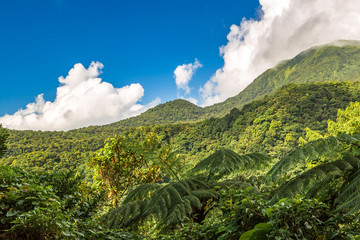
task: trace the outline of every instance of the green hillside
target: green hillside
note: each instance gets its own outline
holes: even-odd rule
[[[76,169],[82,172],[86,172],[87,166],[87,161],[95,155],[95,151],[103,147],[105,139],[116,134],[120,134],[130,129],[135,126],[140,126],[170,123],[177,122],[186,122],[190,119],[195,120],[202,114],[203,109],[185,100],[176,100],[163,104],[159,105],[138,116],[104,126],[94,126],[73,130],[67,132],[59,131],[22,131],[10,130],[10,136],[8,140],[9,150],[5,158],[1,160],[3,164],[11,164],[16,166],[20,166],[25,169],[46,170]]]
[[[322,83],[288,84],[261,100],[256,100],[246,105],[240,110],[236,108],[222,118],[212,118],[194,123],[184,123],[153,125],[129,129],[129,135],[113,138],[104,146],[103,141],[108,134],[93,126],[85,131],[53,132],[11,131],[7,143],[9,151],[0,161],[1,220],[0,239],[145,239],[189,239],[246,239],[250,236],[258,236],[254,239],[310,239],[328,239],[335,234],[340,239],[353,239],[360,234],[359,221],[360,146],[359,123],[359,102],[351,103],[360,100],[360,82],[326,82]],[[1,133],[0,139],[6,139],[6,134]],[[328,125],[328,119],[336,121]]]
[[[299,54],[294,58],[283,62],[274,68],[267,70],[257,78],[245,89],[236,96],[228,99],[226,101],[204,108],[199,107],[185,100],[180,99],[161,104],[152,108],[138,116],[133,117],[110,124],[102,126],[95,126],[96,129],[101,128],[101,132],[106,132],[109,134],[113,134],[118,131],[124,131],[130,127],[134,127],[146,125],[179,123],[190,122],[207,119],[211,117],[220,117],[230,112],[231,108],[240,108],[255,99],[261,99],[265,96],[274,92],[283,86],[290,83],[302,83],[332,81],[360,81],[360,43],[352,41],[344,41],[343,44],[350,44],[342,47],[329,45],[313,48],[305,51]],[[82,132],[93,132],[93,126],[79,130]]]
[[[338,109],[343,109],[351,102],[356,101],[360,101],[360,82],[328,82],[326,83],[290,84],[283,87],[273,94],[266,97],[262,100],[256,100],[246,105],[240,110],[235,108],[228,114],[221,118],[211,118],[197,123],[189,124],[177,124],[154,126],[150,126],[146,129],[157,132],[163,139],[172,144],[183,153],[189,155],[189,161],[196,161],[214,151],[223,147],[233,150],[239,153],[244,153],[257,152],[266,153],[276,158],[281,157],[288,153],[292,148],[298,145],[298,139],[305,136],[307,127],[324,135],[327,126],[328,119],[334,120]]]
[[[357,93],[358,84],[330,84],[289,86],[280,88],[288,83],[326,82],[333,81],[355,81],[360,79],[360,46],[351,41],[352,45],[340,46],[324,46],[310,49],[301,53],[293,59],[284,62],[262,74],[240,94],[221,103],[205,108],[199,107],[185,100],[177,100],[159,105],[138,116],[103,126],[92,126],[66,132],[10,131],[9,144],[10,150],[2,160],[2,164],[11,164],[21,166],[27,169],[49,170],[68,169],[77,169],[82,172],[87,171],[86,161],[92,158],[97,150],[103,146],[106,138],[129,131],[134,127],[143,126],[149,126],[145,129],[154,129],[160,133],[166,141],[170,142],[184,154],[191,154],[192,161],[197,159],[222,146],[230,146],[231,149],[243,152],[249,151],[254,146],[259,147],[260,151],[270,153],[276,157],[286,153],[286,147],[281,145],[286,137],[297,139],[304,134],[304,128],[310,126],[314,129],[324,130],[328,118],[334,119],[337,108],[344,108],[351,101],[359,100]],[[274,129],[275,120],[281,122],[281,135],[280,144],[264,142],[264,133],[254,136],[254,132],[259,131],[258,122],[248,118],[244,120],[244,116],[253,116],[258,111],[256,118],[264,117],[268,128]],[[301,107],[299,111],[303,114],[308,111],[314,111],[307,115],[306,122],[288,127],[284,127],[294,123],[294,118],[285,124],[284,119],[279,119],[279,110],[274,110],[274,106],[279,106],[286,115],[294,116],[295,106]],[[317,105],[323,108],[307,109],[320,99],[315,97],[325,90],[324,96],[332,96]],[[294,104],[294,99],[283,97],[295,95],[304,102]],[[234,108],[240,109],[245,105],[245,109],[229,111]],[[219,115],[223,118],[209,118]],[[248,105],[254,99],[259,99]],[[271,94],[280,89],[275,95]],[[283,107],[290,106],[291,110]],[[245,149],[246,144],[250,145]]]
[[[181,99],[177,99],[163,104],[158,105],[135,117],[130,118],[114,123],[102,126],[96,126],[103,132],[107,132],[111,133],[115,131],[121,131],[132,127],[148,125],[161,124],[182,123],[192,121],[196,121],[202,118],[204,114],[204,110],[196,105],[185,100]],[[86,131],[87,129],[85,128],[80,131]]]
[[[324,133],[327,126],[327,119],[336,119],[336,113],[339,108],[344,108],[351,102],[360,100],[360,82],[329,82],[325,83],[293,84],[287,85],[262,100],[257,100],[244,106],[242,110],[234,109],[228,114],[221,118],[212,118],[194,123],[158,124],[143,126],[144,131],[155,131],[165,143],[170,143],[185,156],[188,162],[196,162],[203,157],[220,148],[225,147],[240,153],[248,153],[254,151],[270,154],[275,157],[280,157],[287,153],[298,144],[298,139],[305,136],[305,127]],[[87,162],[95,155],[95,151],[103,147],[105,139],[116,134],[121,134],[127,131],[135,133],[141,130],[130,128],[126,130],[112,129],[108,126],[104,127],[92,127],[65,132],[15,131],[10,131],[8,143],[10,149],[6,156],[1,160],[1,164],[10,164],[27,169],[48,170],[70,169],[87,172]]]
[[[111,135],[119,131],[124,131],[130,127],[134,127],[146,125],[179,123],[190,122],[207,119],[211,117],[220,117],[230,112],[231,108],[239,108],[256,99],[261,99],[265,96],[274,92],[283,86],[290,83],[299,83],[334,81],[360,81],[360,43],[352,41],[344,41],[343,44],[350,44],[342,47],[329,45],[313,48],[305,51],[299,54],[293,59],[284,61],[274,68],[267,70],[252,82],[244,91],[240,92],[237,96],[230,98],[223,102],[204,108],[199,107],[185,100],[180,99],[161,104],[152,108],[138,116],[133,117],[110,124],[102,126],[95,126],[96,129],[101,128],[101,132],[106,132]],[[93,127],[89,127],[78,130],[81,132],[94,132]]]
[[[257,152],[241,155],[229,149],[220,149],[200,161],[194,166],[185,165],[180,156],[152,133],[142,137],[136,134],[112,138],[92,162],[94,176],[92,183],[71,171],[50,171],[30,172],[11,166],[0,166],[1,212],[0,239],[117,239],[121,240],[160,239],[222,239],[226,240],[239,239],[269,240],[276,239],[358,239],[360,235],[359,213],[360,179],[360,102],[353,102],[344,110],[338,111],[335,122],[329,121],[326,138],[310,129],[311,137],[299,147],[292,146],[290,153],[278,160]],[[336,83],[331,84],[317,83],[298,86],[293,84],[282,93],[276,93],[278,99],[302,98],[292,110],[296,118],[308,118],[307,114],[313,113],[310,108],[322,109],[321,104],[333,97],[328,90],[339,88],[346,90],[352,84]],[[287,90],[308,90],[321,88],[319,94],[309,93],[313,97],[321,99],[312,104],[307,96],[296,95],[289,98],[292,93]],[[274,98],[249,107],[255,110],[256,116],[261,115],[261,107],[278,101]],[[5,149],[7,135],[0,126],[0,149]],[[239,114],[235,108],[227,118],[219,121],[231,123]],[[253,119],[253,124],[261,124],[264,116],[260,119],[251,117],[251,111],[243,111],[249,114],[245,119]],[[306,112],[296,111],[297,106]],[[279,118],[284,112],[284,108],[280,111]],[[336,101],[329,104],[336,106]],[[274,110],[281,110],[278,105]]]
[[[277,66],[266,71],[258,77],[245,89],[237,95],[223,102],[204,108],[206,116],[222,116],[228,113],[233,107],[240,108],[255,99],[262,99],[265,95],[269,95],[286,84],[293,83],[326,82],[327,81],[360,81],[360,42],[352,41],[342,41],[337,44],[341,46],[328,45],[312,48],[302,52],[292,59],[284,61]]]
[[[225,239],[358,239],[360,235],[360,122],[360,95],[359,46],[353,45],[344,47],[326,46],[308,50],[259,76],[245,91],[223,103],[206,108],[201,108],[184,100],[177,100],[159,105],[138,116],[104,126],[94,126],[68,131],[27,131],[5,130],[0,127],[0,239]]]

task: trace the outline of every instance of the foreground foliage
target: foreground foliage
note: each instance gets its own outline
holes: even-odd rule
[[[104,189],[107,190],[109,199],[112,199],[115,207],[119,201],[135,187],[145,183],[156,183],[171,178],[179,178],[181,167],[181,162],[180,155],[176,152],[172,150],[171,146],[163,145],[158,137],[153,133],[149,133],[145,134],[141,132],[137,135],[116,136],[108,140],[103,149],[102,148],[97,156],[92,159],[92,165],[98,172],[97,177],[103,185]]]
[[[59,173],[43,173],[37,174],[25,172],[17,168],[7,167],[0,166],[0,239],[62,239],[128,239],[133,238],[131,234],[124,233],[117,231],[110,231],[103,228],[98,224],[97,217],[99,213],[99,208],[103,203],[103,194],[94,188],[82,182],[83,180],[69,172]]]
[[[149,186],[141,186],[133,191],[120,207],[114,209],[102,217],[108,228],[135,230],[151,238],[168,239],[285,239],[352,239],[360,237],[359,211],[360,207],[359,201],[360,195],[359,182],[360,176],[360,135],[350,135],[342,133],[334,136],[329,128],[328,137],[319,136],[319,138],[308,142],[291,152],[277,163],[264,175],[249,174],[251,169],[259,168],[266,171],[266,166],[272,162],[271,158],[261,155],[253,154],[239,155],[229,150],[221,149],[198,163],[191,172],[196,175],[189,179],[171,179],[169,183],[161,183]],[[354,124],[348,124],[359,115],[355,103],[339,114],[339,120],[342,115],[355,115],[347,121],[336,122],[346,129]],[[150,226],[152,221],[156,225],[145,230],[138,226],[145,225]]]
[[[299,106],[307,107],[301,111],[288,106],[275,106],[285,101],[258,101],[248,105],[242,111],[234,109],[224,119],[213,119],[203,122],[179,136],[168,126],[135,129],[129,134],[120,135],[107,140],[105,146],[93,155],[92,164],[95,178],[91,181],[69,171],[48,172],[42,171],[28,172],[12,166],[0,166],[0,239],[136,239],[140,238],[155,239],[301,239],[360,239],[360,233],[360,114],[358,102],[351,103],[346,109],[338,111],[337,119],[324,120],[326,110],[319,115],[321,122],[313,123],[303,130],[303,135],[296,133],[300,125],[293,125],[295,121],[306,123],[312,119],[310,108],[317,109],[322,103],[331,101],[332,94],[327,95],[329,89],[339,92],[351,86],[357,89],[360,85],[344,83],[329,83],[318,96],[314,88],[321,85],[288,86],[274,98],[297,99],[299,92],[295,91],[293,96],[284,94],[289,90],[312,89]],[[236,151],[217,146],[198,162],[185,165],[182,156],[171,144],[173,140],[199,128],[203,128],[203,138],[209,140],[208,136],[214,134],[226,145],[230,142]],[[0,149],[6,149],[7,132],[0,127]],[[242,135],[237,138],[225,139],[223,133],[236,134],[235,129],[242,129]],[[251,152],[256,145],[261,152]],[[294,136],[301,137],[297,146]],[[320,124],[328,127],[312,129]],[[318,100],[308,102],[316,95]],[[295,114],[288,116],[286,109]],[[219,134],[215,131],[218,127],[222,129]],[[352,97],[358,96],[357,92],[352,92]]]

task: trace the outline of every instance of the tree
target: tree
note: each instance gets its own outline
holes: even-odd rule
[[[3,128],[1,124],[0,125],[0,158],[4,155],[7,149],[6,142],[8,135],[9,135],[7,131]]]
[[[328,131],[330,134],[335,136],[341,134],[348,134],[352,135],[356,134],[360,134],[360,103],[358,102],[351,102],[348,107],[344,110],[339,109],[337,115],[337,120],[336,122],[329,120],[328,123]]]
[[[114,231],[105,230],[99,226],[98,218],[99,210],[103,203],[103,193],[94,185],[92,186],[84,182],[82,177],[78,176],[71,172],[27,172],[12,166],[0,166],[0,239],[14,240],[17,239],[35,239],[39,240],[68,239],[134,239],[130,234]]]
[[[107,140],[104,148],[100,150],[98,156],[93,159],[92,164],[98,171],[98,177],[108,192],[108,197],[113,200],[113,204],[116,206],[124,196],[136,186],[146,183],[155,183],[163,181],[168,181],[168,179],[175,178],[179,179],[178,175],[180,170],[181,163],[179,154],[172,150],[171,146],[161,143],[159,137],[152,132],[146,133],[141,131],[135,135],[131,134],[120,136],[116,136]]]
[[[235,171],[243,171],[252,169],[257,170],[260,166],[265,166],[272,160],[268,156],[254,153],[252,154],[239,155],[232,151],[226,149],[222,149],[217,151],[201,161],[190,173],[193,177],[182,179],[175,179],[167,183],[144,183],[129,193],[120,206],[111,210],[103,217],[103,221],[107,227],[112,228],[137,227],[140,224],[144,225],[144,221],[148,220],[154,217],[157,221],[156,227],[160,229],[169,229],[177,224],[190,220],[200,225],[213,207],[210,203],[216,201],[219,195],[219,189],[224,189],[233,186],[240,188],[244,188],[250,186],[241,179],[237,180],[238,179],[218,181],[223,177],[228,176]],[[197,173],[201,174],[195,175]]]

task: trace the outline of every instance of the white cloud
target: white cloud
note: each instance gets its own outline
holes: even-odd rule
[[[174,72],[174,76],[176,84],[178,89],[181,89],[185,91],[185,94],[189,94],[190,93],[189,82],[192,78],[193,74],[195,73],[197,69],[203,66],[198,60],[199,59],[195,59],[194,63],[185,64],[177,66],[177,67]]]
[[[260,0],[263,13],[259,21],[243,19],[240,26],[233,25],[227,37],[228,41],[227,45],[220,48],[220,52],[224,59],[224,66],[216,71],[212,77],[200,90],[203,100],[203,105],[208,105],[225,100],[227,98],[236,95],[252,82],[256,77],[269,68],[273,67],[281,60],[292,58],[301,51],[316,45],[322,45],[340,39],[360,39],[360,4],[357,0]]]
[[[198,104],[198,100],[192,97],[184,98],[185,97],[180,97],[180,98],[188,101],[196,105]]]
[[[156,99],[148,105],[143,105],[137,104],[144,94],[144,90],[140,84],[133,84],[120,88],[116,88],[109,83],[103,81],[97,77],[101,74],[102,64],[98,62],[92,62],[87,69],[80,63],[74,65],[66,77],[58,77],[61,84],[57,89],[56,99],[53,102],[44,100],[43,94],[38,95],[35,102],[27,105],[25,109],[21,109],[12,115],[7,115],[0,117],[0,121],[6,128],[23,130],[27,129],[40,130],[67,130],[92,125],[104,124],[113,122],[136,115],[159,103],[161,99]]]

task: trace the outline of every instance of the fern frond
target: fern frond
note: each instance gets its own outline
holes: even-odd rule
[[[323,186],[328,186],[332,184],[337,183],[340,181],[341,181],[341,176],[340,172],[337,173],[329,174],[324,178],[321,180],[316,184],[312,186],[310,190],[306,193],[306,197],[309,198],[314,198],[318,195],[328,190]]]
[[[135,201],[130,203],[122,205],[121,206],[110,211],[102,217],[102,221],[105,226],[112,229],[127,226],[140,220],[142,213],[143,210],[146,204],[146,201]]]
[[[319,139],[308,143],[300,147],[293,151],[275,164],[267,174],[269,176],[269,180],[273,181],[278,179],[282,175],[293,171],[297,168],[306,166],[306,164],[311,162],[315,162],[324,156],[328,156],[328,161],[332,161],[336,160],[337,154],[334,152],[338,152],[342,145],[342,142],[337,138],[332,136],[324,139]]]
[[[176,182],[171,182],[167,184],[160,184],[156,187],[150,188],[152,192],[150,197],[145,197],[145,194],[149,189],[147,185],[136,188],[131,196],[119,207],[110,211],[110,212],[103,216],[103,221],[107,227],[114,228],[127,227],[136,224],[150,216],[154,216],[158,218],[160,226],[178,223],[182,221],[197,209],[201,208],[201,202],[218,196],[206,183],[196,179],[186,179]]]
[[[272,203],[278,199],[286,197],[290,198],[300,194],[304,195],[310,193],[314,194],[313,188],[317,188],[319,184],[324,184],[329,181],[332,177],[344,176],[349,171],[353,171],[357,170],[357,167],[360,162],[360,159],[356,158],[347,159],[339,160],[325,164],[319,165],[301,174],[296,177],[277,190],[272,198]],[[324,187],[326,185],[321,185]]]
[[[360,170],[357,170],[350,178],[351,180],[338,197],[335,202],[339,204],[340,204],[337,209],[337,211],[348,211],[348,214],[356,213],[356,212],[360,211]]]
[[[337,211],[342,211],[347,210],[347,214],[351,214],[358,213],[360,210],[360,203],[359,205],[360,199],[360,193],[358,192],[355,196],[351,198],[344,203],[340,205],[337,209]]]
[[[268,165],[271,159],[269,156],[262,154],[258,153],[254,153],[242,155],[237,154],[233,151],[226,149],[221,149],[201,161],[194,167],[193,172],[199,172],[204,171],[208,172],[213,175],[220,177],[230,174],[237,170],[250,170],[259,169],[264,166]]]
[[[146,215],[157,215],[161,221],[159,225],[166,225],[176,223],[185,219],[188,215],[192,213],[194,209],[199,209],[201,206],[201,200],[208,199],[215,197],[215,193],[213,193],[208,185],[200,181],[193,179],[186,179],[178,182],[170,183],[166,186],[153,193],[149,206],[151,206],[143,213]]]
[[[252,186],[252,185],[244,181],[234,180],[230,179],[232,180],[226,180],[222,181],[212,184],[213,187],[217,187],[216,186],[227,189],[231,187],[231,188],[238,189],[244,189],[248,187]]]
[[[200,189],[198,190],[191,191],[191,195],[194,196],[200,200],[205,200],[213,198],[216,198],[217,197],[217,193],[216,193],[212,191]]]
[[[133,190],[129,192],[129,193],[126,197],[123,202],[123,204],[126,204],[130,202],[139,200],[143,200],[147,197],[149,197],[149,194],[154,191],[160,188],[161,186],[160,184],[154,183],[146,183],[137,187]]]
[[[351,135],[345,134],[341,134],[337,136],[338,139],[349,144],[351,144],[355,145],[360,146],[360,135]]]
[[[360,187],[359,189],[360,183],[360,169],[353,174],[353,175],[349,177],[349,181],[348,183],[336,200],[337,203],[344,202],[356,194],[357,194],[357,191],[360,191]]]

